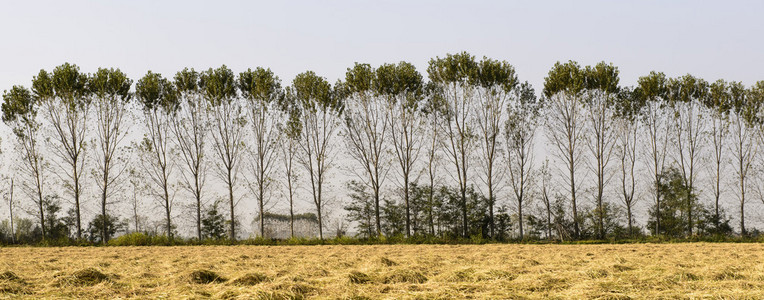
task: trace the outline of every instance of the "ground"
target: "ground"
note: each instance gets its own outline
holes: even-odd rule
[[[691,243],[687,244],[562,245],[391,245],[369,246],[207,246],[155,247],[74,247],[52,248],[16,247],[0,248],[0,298],[256,298],[271,299],[290,298],[389,299],[412,298],[428,299],[479,298],[501,299],[510,298],[733,298],[764,298],[764,244],[725,244]]]

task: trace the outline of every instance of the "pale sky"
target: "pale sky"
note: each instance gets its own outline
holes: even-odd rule
[[[712,82],[720,78],[750,85],[764,78],[764,1],[390,1],[13,1],[0,1],[0,92],[18,84],[29,87],[32,77],[42,68],[50,70],[65,62],[78,64],[83,72],[90,73],[101,67],[118,67],[136,81],[150,69],[169,77],[186,66],[201,70],[225,64],[237,73],[257,66],[270,67],[287,86],[296,74],[310,69],[334,82],[343,77],[347,68],[359,61],[376,65],[404,60],[414,64],[425,77],[427,64],[431,58],[467,50],[479,59],[484,56],[509,62],[516,67],[520,79],[529,81],[540,93],[546,73],[556,61],[576,60],[583,66],[605,61],[620,67],[622,85],[633,85],[638,77],[655,70],[664,72],[671,77],[689,73]],[[758,222],[763,215],[753,211],[751,221]],[[252,219],[251,210],[245,208],[247,224]],[[4,124],[0,124],[0,133],[8,130]]]
[[[185,66],[204,69],[225,64],[236,72],[259,66],[269,67],[288,84],[296,74],[311,69],[333,82],[344,75],[345,70],[355,62],[366,62],[373,65],[404,60],[414,63],[423,74],[430,58],[465,50],[479,58],[485,56],[508,61],[515,66],[521,80],[528,80],[540,92],[545,74],[556,61],[576,60],[585,65],[602,61],[611,62],[620,68],[624,85],[633,85],[638,77],[652,70],[665,71],[670,77],[689,73],[713,81],[720,78],[751,84],[764,78],[764,1],[383,1],[130,1],[4,1],[0,6],[0,91],[17,84],[27,85],[41,68],[50,69],[64,62],[76,63],[85,72],[93,72],[99,67],[118,67],[136,80],[149,69],[170,76]]]

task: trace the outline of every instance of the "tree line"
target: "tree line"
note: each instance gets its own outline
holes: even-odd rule
[[[310,202],[322,240],[332,219],[336,235],[353,226],[358,237],[375,238],[383,236],[512,239],[598,239],[638,237],[646,234],[675,237],[758,234],[746,228],[746,207],[754,198],[763,199],[757,174],[762,165],[758,151],[764,137],[761,112],[764,101],[764,80],[746,88],[741,82],[709,81],[690,75],[671,78],[657,71],[641,77],[634,86],[621,86],[618,67],[602,62],[592,66],[558,62],[550,69],[539,95],[529,83],[520,80],[509,62],[459,53],[431,59],[426,71],[428,80],[409,62],[374,66],[358,63],[347,69],[344,79],[332,84],[312,71],[298,74],[287,87],[269,68],[250,69],[237,74],[225,66],[202,71],[186,68],[169,78],[150,71],[135,82],[117,68],[102,68],[89,75],[69,62],[33,77],[30,88],[19,85],[3,92],[2,120],[12,131],[10,151],[2,154],[9,163],[3,190],[11,219],[3,228],[13,240],[21,224],[39,240],[62,238],[106,242],[119,231],[144,231],[147,217],[141,210],[150,206],[162,229],[154,232],[172,238],[178,231],[178,204],[190,208],[181,215],[193,221],[194,239],[226,236],[233,241],[241,236],[242,212],[237,210],[242,201],[255,205],[255,236],[265,236],[266,217],[278,212],[290,217],[292,235],[300,201]],[[82,207],[89,186],[97,192],[97,206]],[[85,229],[82,210],[97,212]],[[729,207],[735,207],[739,224],[733,229]],[[647,205],[644,218],[637,221],[639,203]],[[72,207],[64,217],[59,216],[63,201]],[[32,218],[20,219],[17,210]]]

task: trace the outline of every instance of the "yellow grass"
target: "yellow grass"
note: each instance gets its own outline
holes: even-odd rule
[[[345,299],[412,298],[435,299],[468,298],[597,298],[605,299],[648,298],[764,298],[764,244],[716,244],[694,243],[686,244],[575,245],[395,245],[371,246],[226,246],[55,248],[0,248],[0,298],[238,298],[245,299],[316,298]]]

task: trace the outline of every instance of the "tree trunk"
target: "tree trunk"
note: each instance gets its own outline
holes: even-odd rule
[[[230,212],[230,238],[232,241],[236,241],[235,230],[235,220],[234,205],[234,201],[232,175],[232,170],[228,167],[227,173],[228,185]]]

